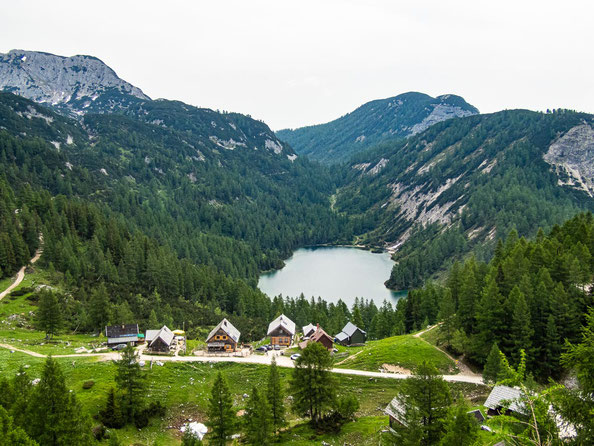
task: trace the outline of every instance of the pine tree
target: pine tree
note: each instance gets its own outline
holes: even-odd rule
[[[444,432],[446,419],[451,401],[449,386],[443,379],[435,367],[423,362],[414,373],[412,377],[403,382],[400,395],[400,399],[404,408],[404,426],[395,429],[400,444],[407,444],[433,445],[438,443]]]
[[[36,325],[39,330],[45,331],[46,335],[46,339],[51,339],[56,334],[63,324],[62,310],[56,294],[51,291],[42,291],[40,294]]]
[[[475,308],[478,298],[478,287],[476,275],[476,263],[473,258],[464,265],[463,273],[463,277],[459,293],[457,313],[458,325],[468,334],[472,334],[475,324]]]
[[[87,420],[83,415],[80,407],[74,395],[70,393],[66,386],[64,376],[57,362],[49,356],[45,363],[40,381],[32,392],[27,411],[27,421],[26,428],[30,436],[42,445],[53,446],[75,444],[91,444],[91,438],[89,425]]]
[[[477,309],[476,320],[476,330],[477,332],[475,340],[476,345],[475,350],[475,354],[481,363],[485,360],[493,341],[497,341],[503,337],[503,315],[502,298],[497,286],[495,279],[491,275],[487,277],[485,286],[482,292],[482,296]]]
[[[278,369],[274,356],[269,369],[267,392],[267,397],[271,413],[271,424],[275,433],[286,424],[286,412],[284,404],[284,397]]]
[[[489,354],[486,361],[483,372],[483,378],[486,383],[496,383],[501,372],[501,354],[496,342],[492,346]]]
[[[143,391],[145,387],[144,376],[137,359],[137,356],[133,347],[129,345],[122,352],[121,360],[114,361],[116,368],[115,381],[118,389],[122,395],[122,410],[127,421],[133,421],[136,413],[139,413],[142,407],[144,399],[143,395]]]
[[[456,328],[455,313],[455,303],[449,288],[445,290],[445,291],[440,303],[439,317],[442,322],[439,328],[440,337],[449,345],[451,342],[453,334]]]
[[[0,444],[14,446],[37,446],[37,443],[28,436],[25,431],[14,423],[7,410],[0,406]]]
[[[513,320],[511,330],[511,334],[513,338],[514,348],[512,355],[515,362],[519,364],[520,358],[520,351],[523,350],[526,352],[532,352],[532,343],[531,339],[533,332],[531,325],[530,313],[523,294],[518,290],[519,294],[516,303],[513,314]]]
[[[318,423],[335,398],[335,391],[334,380],[329,370],[332,366],[332,359],[330,354],[326,348],[321,344],[317,343],[310,343],[303,351],[301,356],[295,362],[295,366],[290,384],[291,391],[293,396],[293,406],[295,411],[301,415],[306,415],[310,417],[314,425]]]
[[[365,327],[362,318],[360,310],[358,306],[355,306],[352,314],[353,324],[357,326],[359,328],[365,331]]]
[[[99,331],[103,330],[106,325],[108,325],[111,318],[111,308],[107,291],[104,283],[101,283],[92,291],[89,304],[89,315],[94,329]]]
[[[271,422],[271,416],[270,407],[265,396],[260,393],[255,385],[252,389],[252,393],[248,401],[243,419],[245,436],[248,444],[257,445],[264,445],[269,444],[272,429]]]
[[[157,319],[156,313],[154,309],[152,309],[149,316],[148,323],[148,328],[151,329],[156,329],[159,327],[159,323]]]
[[[450,409],[445,426],[446,435],[441,439],[440,446],[447,446],[454,445],[459,446],[470,446],[476,443],[479,433],[479,427],[476,419],[473,415],[468,413],[470,409],[461,394],[458,398],[458,403]]]
[[[233,409],[233,404],[232,399],[228,385],[221,372],[218,372],[217,376],[213,384],[207,415],[209,420],[207,423],[211,430],[209,437],[210,442],[217,445],[224,446],[228,437],[233,433],[237,423],[235,411]]]
[[[123,415],[120,408],[120,405],[115,393],[115,389],[112,387],[109,391],[105,407],[99,414],[101,420],[104,425],[111,428],[119,428],[123,427],[124,423]]]

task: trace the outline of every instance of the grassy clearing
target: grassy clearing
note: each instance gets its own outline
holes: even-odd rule
[[[344,361],[336,367],[373,371],[378,371],[385,364],[395,365],[409,370],[413,370],[424,361],[434,365],[441,372],[445,374],[452,374],[457,372],[455,365],[447,356],[422,340],[409,335],[391,337],[376,341],[370,341],[363,347],[338,347],[339,351],[336,355],[337,362]],[[346,351],[341,349],[347,349],[348,356],[342,356]]]
[[[89,350],[94,349],[103,349],[100,351],[107,351],[103,344],[105,340],[104,336],[95,336],[87,334],[61,334],[57,335],[50,341],[46,340],[43,332],[27,329],[11,327],[9,328],[0,328],[0,343],[8,344],[17,348],[27,350],[46,355],[57,355],[74,354],[78,348],[83,347]]]
[[[140,430],[130,426],[117,432],[124,444],[179,445],[179,427],[188,419],[206,421],[205,413],[213,382],[219,369],[227,377],[237,410],[245,408],[244,394],[251,394],[253,385],[261,387],[266,382],[268,367],[260,365],[223,363],[165,363],[164,367],[153,365],[152,370],[148,364],[144,368],[147,378],[146,396],[153,400],[160,400],[168,408],[166,416],[161,419],[153,419],[148,427]],[[359,420],[344,426],[339,434],[326,434],[318,437],[304,421],[290,414],[291,428],[283,435],[282,442],[288,444],[308,444],[326,442],[332,444],[377,444],[380,427],[387,425],[387,418],[382,411],[392,398],[397,394],[401,381],[341,375],[335,375],[338,395],[353,394],[360,400]],[[66,376],[67,384],[76,394],[84,409],[92,415],[96,415],[104,403],[108,391],[114,384],[114,365],[109,361],[99,361],[95,358],[57,358]],[[12,353],[5,349],[0,349],[0,376],[13,377],[21,364],[29,365],[27,371],[32,380],[40,376],[44,359],[32,357],[18,352]],[[468,384],[452,384],[453,391],[460,391],[473,400],[476,395],[485,393],[485,387]],[[287,394],[291,369],[278,368]],[[93,380],[95,385],[87,390],[82,389],[83,382]],[[291,403],[286,399],[288,408]]]

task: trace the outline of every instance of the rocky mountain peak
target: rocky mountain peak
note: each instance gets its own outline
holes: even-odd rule
[[[40,103],[44,103],[59,108],[65,108],[76,114],[84,114],[97,99],[103,96],[110,96],[119,95],[125,97],[132,97],[142,100],[151,99],[138,88],[119,78],[115,72],[98,58],[84,55],[65,57],[42,52],[19,50],[12,50],[5,54],[0,53],[0,89],[14,93]]]

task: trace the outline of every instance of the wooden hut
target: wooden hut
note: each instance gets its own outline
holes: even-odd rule
[[[237,345],[240,337],[240,333],[227,319],[223,319],[209,334],[206,341],[208,350],[210,352],[235,352],[237,349]]]

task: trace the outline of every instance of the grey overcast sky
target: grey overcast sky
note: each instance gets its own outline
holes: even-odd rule
[[[341,0],[264,0],[158,1],[146,0],[58,1],[0,0],[0,52],[18,49],[38,50],[63,55],[87,54],[99,57],[121,76],[153,98],[177,99],[198,106],[244,113],[265,121],[275,130],[325,122],[337,118],[369,100],[393,96],[410,90],[434,95],[457,93],[485,113],[513,107],[540,110],[563,107],[594,113],[594,2],[590,0],[512,0],[459,0],[361,1]]]

